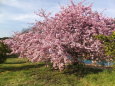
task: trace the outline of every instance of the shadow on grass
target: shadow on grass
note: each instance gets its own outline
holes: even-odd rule
[[[93,67],[86,66],[82,64],[77,65],[79,64],[75,65],[77,64],[75,64],[73,65],[68,66],[68,67],[64,72],[64,74],[69,74],[69,75],[73,74],[79,77],[83,77],[89,74],[96,74],[100,72],[102,72],[106,69],[102,69]]]
[[[17,54],[11,54],[10,56],[9,54],[7,58],[18,58],[20,56]]]
[[[21,62],[6,62],[3,64],[19,64],[28,63],[25,61]]]
[[[14,71],[15,73],[15,71],[28,70],[32,68],[39,68],[45,65],[43,64],[38,64],[34,65],[26,65],[18,67],[8,67],[0,68],[0,72],[10,71]]]
[[[106,69],[102,69],[93,67],[86,66],[83,64],[73,64],[75,65],[70,65],[62,72],[66,75],[70,75],[73,74],[80,78],[81,77],[83,77],[89,74],[96,74],[100,72],[104,72],[102,71]],[[17,63],[13,62],[15,63],[6,63],[4,64],[9,64],[9,66],[7,67],[0,67],[0,73],[3,72],[7,71],[11,71],[16,72],[14,71],[28,70],[32,68],[39,68],[45,66],[45,64],[44,63],[40,64],[36,64],[35,66],[35,64],[27,65],[23,65],[19,67],[14,67],[16,66],[12,67],[11,68],[10,64],[15,64],[13,65],[18,64],[22,64],[27,62],[15,62]],[[53,71],[51,72],[56,71],[51,68],[49,71]]]

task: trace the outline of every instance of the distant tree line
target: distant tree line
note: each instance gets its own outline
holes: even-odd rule
[[[0,39],[0,40],[11,39],[11,37],[3,37],[1,38]]]

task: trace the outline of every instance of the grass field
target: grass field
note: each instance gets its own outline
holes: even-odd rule
[[[54,70],[50,67],[46,68],[44,64],[42,63],[33,63],[29,62],[25,59],[13,58],[9,58],[4,64],[0,64],[0,86],[115,86],[115,71],[107,70],[97,69],[85,67],[83,68],[74,68],[74,67],[69,70],[66,70],[62,72],[57,71],[59,70]]]

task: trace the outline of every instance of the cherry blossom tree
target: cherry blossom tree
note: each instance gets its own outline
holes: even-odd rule
[[[83,2],[78,2],[80,3],[76,4],[72,1],[71,0],[71,4],[66,7],[62,7],[60,12],[56,13],[55,16],[51,17],[42,10],[41,12],[36,15],[38,15],[44,18],[44,20],[42,21],[37,21],[29,31],[24,33],[16,33],[13,37],[12,39],[5,40],[5,41],[11,48],[13,52],[11,53],[15,53],[20,55],[19,57],[23,58],[25,57],[29,59],[30,61],[34,62],[38,62],[42,61],[46,62],[50,62],[52,63],[54,68],[56,69],[63,70],[66,65],[75,63],[79,62],[79,59],[88,59],[105,60],[106,58],[105,54],[104,54],[102,49],[101,42],[93,37],[96,35],[101,34],[105,35],[109,35],[113,32],[111,31],[115,31],[115,19],[111,18],[105,17],[100,13],[93,11],[92,10],[92,5],[87,6],[83,5]]]

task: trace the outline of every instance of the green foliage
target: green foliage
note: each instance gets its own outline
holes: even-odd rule
[[[112,34],[108,36],[103,35],[99,35],[95,37],[100,40],[101,40],[102,44],[103,44],[103,48],[104,50],[106,55],[113,58],[114,60],[115,58],[115,32],[112,33]]]
[[[0,63],[2,63],[6,60],[7,56],[7,54],[11,52],[10,48],[5,44],[1,41],[0,42]]]

